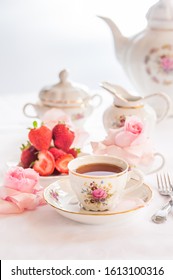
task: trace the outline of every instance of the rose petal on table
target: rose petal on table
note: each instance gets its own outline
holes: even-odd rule
[[[0,190],[0,213],[7,213],[5,214],[12,213],[20,213],[24,211],[25,209],[28,210],[34,210],[37,206],[41,205],[46,204],[46,203],[43,197],[43,191],[40,191],[35,194],[21,192],[10,188],[5,187],[1,187]],[[17,209],[18,207],[18,211]]]
[[[1,199],[0,200],[0,214],[18,214],[23,212],[23,209],[21,209],[16,205],[12,202]]]

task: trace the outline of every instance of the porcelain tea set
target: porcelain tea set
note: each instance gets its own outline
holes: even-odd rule
[[[141,32],[130,38],[127,38],[121,34],[119,29],[111,19],[101,16],[100,18],[106,22],[110,28],[113,36],[116,57],[134,86],[138,92],[144,96],[154,92],[165,92],[173,99],[173,23],[173,0],[160,0],[150,8],[146,16],[148,23],[146,28]]]
[[[152,197],[152,191],[147,185],[143,183],[143,175],[139,170],[129,171],[128,164],[126,161],[115,157],[95,156],[88,155],[83,157],[77,158],[71,161],[69,165],[69,178],[59,180],[48,186],[44,191],[44,198],[49,205],[61,215],[67,218],[81,223],[90,224],[105,224],[114,222],[119,223],[130,221],[134,218],[132,217],[141,212],[139,210],[144,208],[150,201]],[[92,174],[85,173],[80,173],[76,169],[87,163],[90,165],[101,163],[105,165],[111,164],[114,167],[121,167],[118,173],[104,175],[106,173],[99,174],[99,176]],[[134,176],[136,173],[138,180],[129,179]]]
[[[67,70],[62,70],[59,75],[60,79],[60,82],[50,87],[43,88],[39,94],[39,101],[36,103],[26,103],[23,108],[24,115],[31,118],[38,118],[42,120],[43,117],[46,112],[53,108],[63,110],[71,119],[75,124],[77,126],[81,127],[94,110],[102,103],[102,96],[97,93],[92,95],[86,87],[77,85],[68,80],[68,74]],[[125,116],[136,115],[150,125],[150,131],[152,131],[156,123],[160,122],[168,116],[171,106],[171,102],[168,96],[163,93],[155,93],[144,97],[133,95],[125,89],[118,85],[114,85],[108,82],[102,82],[101,87],[108,91],[114,98],[113,104],[104,111],[103,116],[103,123],[106,130],[110,128],[116,128],[121,126],[121,122]],[[146,102],[152,98],[157,104],[157,99],[162,102],[162,112],[158,111]],[[34,114],[29,111],[30,108],[34,109]]]
[[[120,85],[106,81],[102,82],[100,87],[113,96],[113,101],[112,105],[105,109],[102,115],[102,119],[105,130],[107,132],[116,130],[116,140],[123,136],[121,129],[124,125],[126,118],[133,116],[139,117],[147,128],[146,142],[148,146],[148,140],[156,124],[172,114],[173,85],[173,1],[169,0],[161,0],[150,8],[147,14],[148,26],[144,31],[131,38],[125,38],[121,33],[113,21],[109,18],[101,17],[109,26],[112,32],[115,46],[115,52],[119,62],[121,63],[136,90],[132,93]],[[100,153],[93,149],[93,155],[89,155],[75,158],[68,164],[69,172],[68,178],[61,178],[46,188],[44,194],[45,199],[49,205],[56,209],[58,213],[66,217],[79,222],[98,224],[115,221],[117,216],[122,220],[121,215],[128,218],[128,213],[133,213],[137,210],[145,206],[145,203],[149,202],[152,196],[152,192],[150,188],[144,184],[144,178],[139,164],[139,170],[132,169],[134,166],[124,157],[119,155],[118,152],[126,153],[132,155],[131,160],[136,157],[145,159],[151,155],[151,160],[148,166],[150,170],[144,168],[143,173],[149,174],[159,170],[164,166],[165,160],[163,154],[151,152],[142,155],[139,149],[146,145],[144,141],[141,146],[138,139],[135,145],[124,146],[124,140],[118,144],[116,142],[113,147],[109,145],[105,147],[111,152],[105,154],[103,149],[105,142],[94,143],[98,146],[101,145]],[[68,70],[62,70],[59,75],[60,82],[52,86],[43,88],[39,94],[39,101],[36,103],[26,103],[23,109],[25,116],[34,118],[36,117],[42,120],[45,113],[54,108],[62,110],[70,116],[75,125],[81,127],[94,110],[101,104],[102,98],[100,94],[92,94],[88,88],[72,82],[68,80]],[[93,162],[97,167],[100,162],[105,165],[109,163],[123,168],[118,174],[100,175],[92,175],[85,172],[83,173],[78,172],[78,166],[90,164],[89,165],[93,166]],[[137,127],[140,140],[141,141],[140,135],[142,128],[138,121]],[[151,165],[156,161],[159,156],[160,161],[156,168]],[[131,193],[136,200],[132,201],[130,196],[125,197],[125,193]],[[29,107],[34,108],[35,114],[29,114]],[[128,208],[128,199],[133,204]],[[158,104],[161,103],[160,108],[151,104]],[[125,198],[125,205],[121,206]],[[136,180],[132,174],[137,176]],[[132,151],[126,148],[132,148]],[[116,151],[115,154],[111,151]]]
[[[101,88],[113,96],[113,103],[102,112],[102,119],[105,130],[121,128],[127,116],[137,116],[143,121],[147,129],[149,138],[154,129],[155,125],[163,120],[172,113],[172,107],[173,75],[173,5],[171,0],[161,0],[150,8],[147,14],[148,24],[146,30],[131,38],[125,38],[121,33],[113,21],[105,17],[101,17],[110,27],[113,35],[116,54],[119,61],[123,66],[136,89],[133,93],[124,88],[121,85],[108,82],[101,82]],[[59,74],[59,82],[51,86],[43,88],[39,93],[39,99],[37,103],[28,103],[24,105],[23,110],[25,116],[43,120],[43,116],[50,110],[54,108],[62,110],[68,115],[77,127],[82,127],[87,119],[92,113],[102,102],[102,96],[98,93],[93,93],[85,86],[71,82],[68,77],[69,74],[67,70],[62,70]],[[34,114],[29,113],[31,108],[34,110]],[[152,106],[160,103],[161,107]]]
[[[161,0],[150,8],[147,14],[148,25],[145,30],[131,38],[127,38],[123,36],[113,21],[109,18],[101,17],[109,26],[112,32],[115,46],[115,53],[119,61],[125,70],[135,88],[139,96],[130,93],[120,85],[104,82],[100,85],[112,94],[114,98],[113,104],[103,113],[103,123],[106,130],[110,128],[115,128],[121,125],[121,120],[124,116],[133,114],[139,116],[150,124],[152,130],[155,123],[158,123],[171,113],[172,107],[171,103],[173,88],[173,9],[173,0]],[[36,103],[26,103],[23,109],[25,116],[34,118],[37,117],[42,119],[43,114],[52,108],[62,109],[68,114],[78,127],[83,125],[86,119],[90,116],[94,109],[98,107],[102,101],[102,97],[98,94],[92,95],[90,90],[85,86],[76,84],[69,81],[67,70],[62,70],[59,75],[60,82],[52,86],[43,88],[39,94],[39,101]],[[153,106],[149,105],[151,99],[156,106],[161,100],[162,104],[161,107]],[[31,114],[29,110],[31,106],[35,113]]]

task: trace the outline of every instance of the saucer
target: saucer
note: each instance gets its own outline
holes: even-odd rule
[[[140,209],[144,208],[150,201],[152,197],[152,192],[150,187],[144,183],[141,187],[134,191],[128,194],[124,195],[117,207],[110,211],[103,211],[105,212],[97,211],[97,212],[85,210],[85,209],[81,207],[71,187],[70,182],[68,178],[64,178],[53,183],[47,187],[44,191],[44,197],[47,203],[57,211],[61,215],[67,218],[81,223],[88,224],[101,224],[112,223],[114,222],[119,223],[130,220],[134,215],[138,213]],[[131,178],[126,187],[130,187],[136,180]]]

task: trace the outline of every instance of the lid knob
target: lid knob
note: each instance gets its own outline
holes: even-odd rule
[[[83,105],[85,100],[87,100],[88,94],[89,96],[87,89],[86,89],[75,84],[69,81],[68,78],[69,72],[65,69],[63,69],[59,74],[59,82],[49,87],[44,88],[40,91],[39,95],[40,99],[44,105],[55,107],[72,106],[79,106]]]
[[[64,70],[62,70],[59,74],[60,83],[66,83],[67,81],[67,80],[69,73],[65,68]]]
[[[146,16],[150,27],[154,28],[171,29],[173,28],[173,0],[160,0],[150,8]]]

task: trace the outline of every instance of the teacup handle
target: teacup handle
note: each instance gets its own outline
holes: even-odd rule
[[[157,172],[162,169],[165,164],[165,160],[164,156],[160,153],[156,152],[155,154],[154,152],[154,157],[159,157],[161,160],[160,165],[152,170],[146,173],[146,175],[149,175],[154,173]]]
[[[160,116],[159,116],[156,111],[157,119],[157,123],[158,123],[167,117],[172,107],[172,103],[170,99],[166,94],[162,93],[153,93],[155,94],[151,94],[145,97],[144,96],[144,100],[156,97],[159,97],[163,99],[166,105],[165,109]],[[155,112],[157,109],[154,108]]]
[[[23,108],[23,112],[26,117],[33,118],[38,118],[38,115],[37,114],[33,115],[28,114],[27,109],[28,107],[32,107],[36,113],[35,109],[35,105],[32,103],[26,103]]]
[[[136,190],[137,189],[144,183],[144,174],[139,170],[135,168],[134,168],[128,172],[128,182],[131,179],[136,179],[136,181],[132,186],[125,188],[125,194],[129,193]]]

